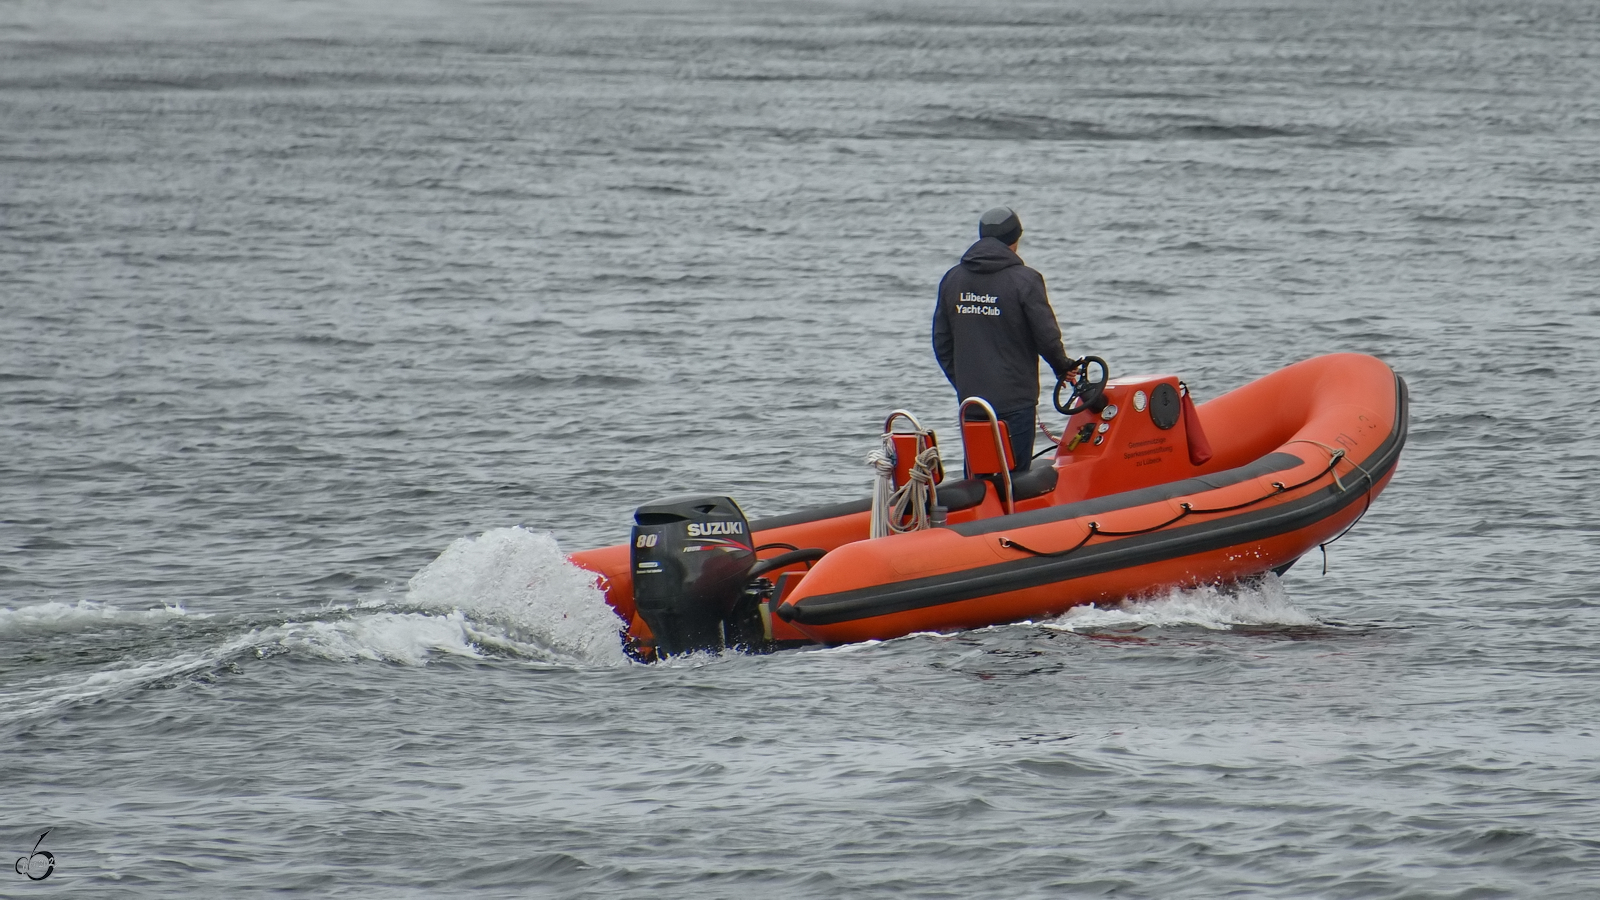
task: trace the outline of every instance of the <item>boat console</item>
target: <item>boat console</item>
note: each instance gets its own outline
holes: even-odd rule
[[[1103,391],[1105,403],[1099,411],[1084,409],[1069,419],[1053,461],[1061,482],[1056,491],[1056,503],[1068,503],[1142,488],[1199,474],[1194,450],[1207,443],[1196,417],[1183,415],[1184,404],[1189,403],[1186,385],[1173,375],[1138,375],[1109,380]]]

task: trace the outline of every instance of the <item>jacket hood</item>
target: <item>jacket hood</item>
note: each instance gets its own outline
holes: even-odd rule
[[[1023,264],[1022,259],[1007,246],[994,237],[985,237],[973,244],[965,253],[961,259],[961,266],[976,273],[987,274]]]

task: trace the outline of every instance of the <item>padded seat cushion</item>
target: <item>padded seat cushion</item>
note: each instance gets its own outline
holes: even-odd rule
[[[984,499],[986,482],[994,482],[997,491],[1003,490],[999,476],[983,476],[985,477],[946,481],[937,487],[938,504],[952,511],[970,508],[979,504]],[[1025,473],[1013,474],[1013,498],[1018,501],[1039,497],[1055,488],[1058,476],[1054,465],[1033,466]]]

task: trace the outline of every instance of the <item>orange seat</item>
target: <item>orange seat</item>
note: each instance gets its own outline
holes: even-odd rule
[[[1002,421],[994,422],[978,420],[962,422],[963,442],[968,476],[998,475],[1011,471],[1015,466],[1007,423]],[[998,425],[998,437],[999,447],[995,446],[995,429]]]
[[[1006,514],[1014,513],[1014,499],[1011,476],[1015,463],[1011,448],[1009,432],[1006,423],[999,420],[991,405],[983,399],[974,397],[961,401],[960,412],[965,461],[968,476],[993,479],[1000,494],[1003,509]],[[986,419],[970,421],[965,418],[968,407],[977,407],[985,413]]]

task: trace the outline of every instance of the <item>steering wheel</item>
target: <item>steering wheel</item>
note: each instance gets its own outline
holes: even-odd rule
[[[1106,362],[1099,357],[1087,356],[1075,361],[1075,367],[1078,371],[1077,377],[1070,381],[1063,379],[1056,383],[1053,398],[1054,406],[1061,414],[1070,417],[1087,410],[1099,410],[1105,407],[1104,389],[1109,379],[1109,372]],[[1092,364],[1099,368],[1098,378],[1091,378],[1089,368]],[[1062,401],[1062,389],[1070,386],[1071,392],[1066,402]]]

